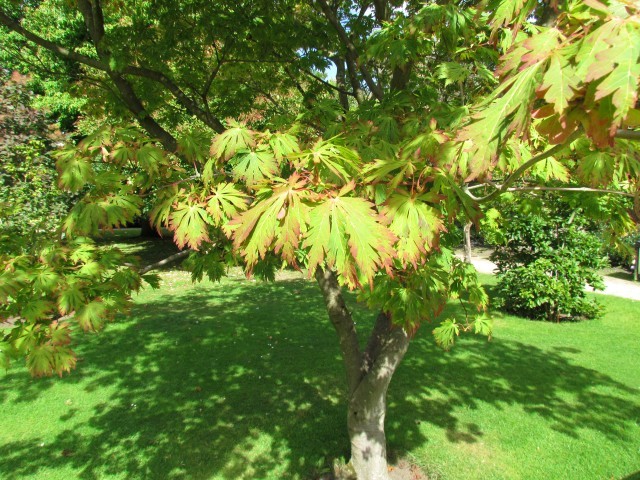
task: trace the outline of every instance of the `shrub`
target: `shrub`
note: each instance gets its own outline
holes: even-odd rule
[[[596,271],[607,264],[601,252],[601,244],[597,236],[588,230],[588,222],[579,210],[571,210],[568,205],[557,199],[549,198],[543,203],[536,203],[537,209],[530,210],[531,204],[513,203],[508,209],[509,217],[503,215],[498,233],[491,236],[497,244],[491,258],[498,266],[497,306],[509,312],[530,318],[557,321],[565,319],[582,319],[599,317],[603,312],[598,303],[586,297],[585,285],[598,289],[604,289],[602,278]]]

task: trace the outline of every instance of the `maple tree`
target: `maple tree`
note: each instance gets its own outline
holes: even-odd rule
[[[448,235],[457,220],[478,222],[481,204],[512,190],[619,192],[639,201],[640,158],[633,142],[639,138],[640,7],[631,0],[571,1],[504,0],[431,2],[359,1],[269,2],[140,1],[48,0],[0,3],[3,60],[44,80],[57,74],[66,80],[47,85],[49,97],[59,93],[80,95],[90,125],[102,124],[79,143],[57,152],[61,186],[72,192],[86,192],[60,227],[65,234],[20,256],[3,257],[0,275],[1,316],[19,319],[0,344],[5,360],[24,355],[34,375],[61,374],[75,365],[71,341],[74,326],[97,331],[130,303],[130,293],[158,279],[114,248],[99,248],[88,237],[139,217],[144,200],[150,202],[153,225],[170,229],[196,280],[221,278],[230,263],[242,264],[248,274],[272,279],[276,269],[286,264],[317,280],[338,338],[346,370],[351,463],[360,480],[388,478],[384,427],[387,388],[418,327],[431,321],[436,342],[448,349],[463,330],[490,336],[491,326],[485,311],[488,299],[471,267],[454,257]],[[342,288],[353,289],[378,317],[364,347],[342,296]],[[438,318],[446,302],[454,297],[465,305],[466,318]],[[620,209],[610,227],[622,234],[634,225],[628,212]],[[326,78],[330,65],[335,71],[335,82]]]

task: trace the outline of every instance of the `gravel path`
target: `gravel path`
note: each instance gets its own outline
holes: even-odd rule
[[[604,276],[605,290],[596,292],[625,298],[640,301],[640,283],[608,276]],[[479,252],[473,252],[472,261],[478,272],[483,273],[493,274],[496,268],[495,264],[485,257],[483,250]]]

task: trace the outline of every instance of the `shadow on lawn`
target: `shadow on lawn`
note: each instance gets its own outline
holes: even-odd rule
[[[77,382],[86,392],[114,385],[117,390],[95,407],[90,421],[77,423],[72,409],[64,416],[70,427],[59,433],[45,451],[34,448],[33,439],[0,446],[0,468],[8,478],[34,477],[40,468],[70,465],[79,470],[81,479],[97,479],[109,474],[128,478],[268,478],[307,478],[322,469],[332,458],[348,456],[342,370],[336,342],[315,285],[299,280],[267,285],[236,280],[213,287],[197,286],[175,298],[169,292],[133,309],[134,320],[88,340],[79,370],[62,381]],[[565,351],[546,351],[519,342],[470,338],[452,352],[444,354],[436,348],[426,328],[413,343],[390,388],[388,426],[390,452],[401,452],[427,441],[418,424],[426,421],[445,429],[452,441],[475,442],[483,432],[474,424],[459,425],[456,408],[474,408],[483,402],[495,405],[517,404],[549,421],[551,427],[576,437],[581,429],[595,429],[611,437],[625,439],[626,419],[640,417],[637,404],[629,403],[630,389],[597,372],[572,364]],[[32,400],[55,381],[30,382],[21,370],[4,378],[22,392],[20,401]],[[599,393],[602,387],[614,394]],[[357,324],[369,326],[364,319]]]

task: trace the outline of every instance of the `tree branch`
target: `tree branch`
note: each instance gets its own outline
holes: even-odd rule
[[[351,314],[348,310],[344,301],[341,290],[334,272],[328,269],[324,270],[318,266],[314,275],[323,295],[330,320],[338,334],[340,346],[347,376],[347,382],[350,396],[356,390],[360,382],[362,374],[361,370],[362,360],[357,333],[355,327]]]
[[[623,129],[619,129],[616,131],[615,138],[617,138],[631,140],[636,141],[640,141],[640,131],[635,130]]]
[[[634,194],[626,192],[608,189],[603,189],[584,187],[552,187],[538,186],[528,187],[525,186],[521,187],[510,187],[503,191],[549,191],[572,192],[589,192],[607,194],[615,194],[635,198]],[[494,188],[502,189],[502,185],[491,184]],[[478,188],[486,185],[485,183],[471,187],[474,188]],[[472,199],[477,200],[477,197],[470,195]]]
[[[380,86],[376,84],[368,69],[363,63],[359,62],[359,55],[356,47],[349,37],[346,31],[337,17],[326,1],[327,0],[316,0],[326,18],[327,18],[336,31],[342,43],[347,50],[348,55],[358,68],[362,74],[365,82],[374,96],[380,101],[384,98],[384,94]]]
[[[183,259],[187,257],[192,251],[191,249],[187,250],[184,250],[170,256],[160,261],[153,263],[141,268],[138,272],[141,276],[145,274],[152,270],[154,270],[175,262]]]
[[[194,115],[205,124],[218,133],[225,131],[225,128],[221,121],[209,113],[202,109],[190,98],[168,77],[163,73],[144,67],[128,66],[123,69],[123,73],[140,77],[147,78],[159,83],[169,90],[176,99],[190,114]]]
[[[64,58],[84,64],[105,72],[109,70],[107,65],[96,59],[80,54],[49,41],[25,29],[17,22],[8,17],[4,12],[0,11],[0,24],[21,35],[30,41]]]
[[[471,194],[468,187],[464,188],[465,193],[473,200],[479,202],[486,202],[492,200],[506,191],[514,182],[518,180],[523,173],[537,163],[555,154],[563,149],[574,141],[582,134],[581,130],[578,130],[571,135],[570,135],[564,143],[556,145],[548,150],[534,157],[522,165],[506,178],[503,184],[493,192],[483,197],[476,197]]]
[[[355,96],[354,92],[350,92],[330,83],[318,76],[306,70],[302,70],[306,75],[310,76],[325,86],[338,92],[344,95]]]

